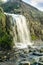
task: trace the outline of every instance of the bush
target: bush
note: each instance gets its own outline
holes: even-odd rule
[[[35,35],[31,35],[31,39],[33,40],[37,40],[39,38]]]
[[[2,49],[7,49],[7,50],[12,48],[12,39],[11,35],[8,35],[7,33],[3,33],[5,34],[1,37],[0,38],[0,45]]]

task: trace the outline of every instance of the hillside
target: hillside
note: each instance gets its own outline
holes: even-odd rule
[[[22,14],[26,17],[28,22],[27,23],[27,24],[30,29],[31,35],[32,40],[40,40],[40,38],[43,42],[43,12],[40,11],[36,8],[26,3],[21,0],[16,0],[18,1],[14,0],[9,0],[7,3],[0,5],[4,10],[6,12],[8,12],[16,14]],[[30,23],[30,24],[29,25],[29,23]]]

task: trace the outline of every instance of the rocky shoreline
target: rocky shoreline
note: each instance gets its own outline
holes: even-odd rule
[[[39,63],[39,61],[43,63],[43,52],[43,48],[38,49],[40,48],[31,48],[30,46],[26,49],[17,49],[17,48],[7,51],[0,51],[0,65],[9,65],[10,64],[15,65],[13,64],[18,65],[21,63],[19,62],[26,61],[30,62],[30,65],[37,65],[35,64]],[[41,58],[42,60],[42,61],[40,60]],[[37,52],[38,52],[38,53],[37,54]],[[37,62],[37,60],[38,60],[38,61]]]

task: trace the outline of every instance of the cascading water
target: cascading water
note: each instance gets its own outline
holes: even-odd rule
[[[14,43],[16,47],[21,48],[26,48],[28,44],[29,45],[32,45],[31,41],[30,43],[30,38],[29,29],[27,28],[26,19],[23,15],[19,15],[4,13],[7,15],[11,16],[13,18],[11,20],[14,25],[12,28],[15,35],[13,38]],[[18,33],[18,37],[20,41],[21,42],[17,42],[17,35]],[[17,34],[15,28],[15,24],[16,22],[17,32]]]

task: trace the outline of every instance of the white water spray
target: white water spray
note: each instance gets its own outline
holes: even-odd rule
[[[17,36],[15,30],[15,24],[13,27],[13,31],[15,35],[13,39],[14,41],[15,46],[19,48],[25,48],[29,45],[33,45],[32,44],[30,41],[30,37],[29,30],[26,23],[26,18],[22,15],[9,14],[7,13],[8,14],[4,13],[7,15],[11,16],[12,18],[12,23],[16,24],[15,23],[16,21],[17,30],[20,41],[21,42],[17,42]]]

